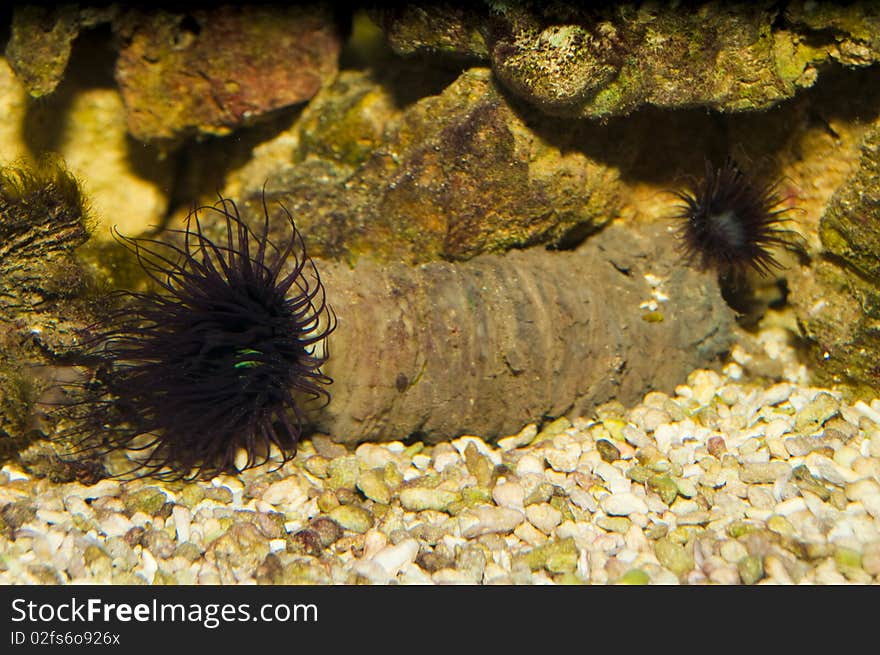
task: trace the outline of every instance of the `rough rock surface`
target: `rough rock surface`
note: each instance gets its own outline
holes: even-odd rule
[[[114,24],[114,29],[125,41],[118,58],[116,75],[128,112],[128,124],[131,134],[141,140],[173,139],[189,133],[226,134],[236,127],[274,110],[308,100],[336,73],[341,36],[329,7],[304,5],[289,7],[253,5],[239,8],[227,6],[177,13],[161,10],[132,10],[124,12]]]
[[[347,72],[313,100],[291,132],[279,136],[274,144],[265,144],[248,165],[232,177],[226,192],[245,199],[245,206],[259,214],[264,183],[269,201],[279,200],[292,212],[308,239],[313,255],[354,260],[365,253],[376,259],[421,262],[439,258],[462,260],[483,252],[494,252],[541,243],[557,243],[577,233],[580,237],[616,216],[619,186],[617,168],[596,160],[587,151],[601,152],[617,145],[588,125],[566,126],[563,131],[520,114],[498,90],[488,69],[468,69],[441,92],[397,110],[392,87],[378,83],[369,73]]]
[[[880,351],[880,206],[880,128],[876,128],[864,139],[860,166],[856,172],[834,195],[821,221],[820,236],[825,249],[824,257],[816,261],[809,274],[798,280],[793,300],[797,303],[799,322],[812,347],[814,369],[819,381],[828,384],[843,384],[860,397],[873,397],[880,386],[880,367],[877,362]]]
[[[68,4],[59,6],[20,5],[13,10],[11,36],[6,46],[5,55],[16,74],[33,97],[40,97],[51,93],[63,77],[70,57],[72,41],[78,36],[80,25],[80,12],[75,5]]]
[[[860,1],[843,8],[832,2],[754,3],[710,2],[695,3],[610,3],[595,8],[566,3],[486,3],[463,8],[444,3],[377,10],[374,15],[385,30],[390,44],[399,54],[443,54],[488,60],[499,79],[512,92],[550,114],[604,119],[629,113],[645,104],[668,108],[703,106],[727,112],[761,110],[793,96],[798,89],[813,85],[823,64],[835,61],[848,66],[867,66],[880,60],[876,26],[880,20],[875,4]]]

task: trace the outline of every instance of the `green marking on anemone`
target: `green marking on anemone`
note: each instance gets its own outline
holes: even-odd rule
[[[260,366],[261,362],[257,360],[243,360],[234,364],[234,368],[251,368]],[[236,355],[261,355],[260,351],[246,348],[237,351]]]

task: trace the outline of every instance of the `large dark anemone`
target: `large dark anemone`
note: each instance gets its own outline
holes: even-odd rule
[[[191,479],[240,470],[266,462],[274,445],[285,462],[293,457],[306,420],[306,403],[330,401],[326,386],[332,381],[320,371],[327,357],[325,338],[335,327],[335,315],[327,304],[320,278],[289,213],[290,237],[280,246],[270,241],[268,210],[263,202],[265,220],[259,235],[243,222],[233,201],[222,198],[213,206],[199,207],[188,216],[185,230],[170,230],[178,242],[131,238],[115,232],[118,241],[132,252],[158,289],[145,292],[119,291],[118,304],[90,338],[99,371],[89,391],[88,416],[101,424],[102,445],[87,447],[105,452],[125,448],[145,451],[134,471],[156,476]],[[202,232],[206,213],[218,215],[225,227],[225,241],[216,244]],[[235,460],[240,450],[248,454],[245,462]]]
[[[698,259],[703,268],[714,268],[726,275],[744,272],[749,266],[762,275],[770,274],[772,268],[783,268],[771,252],[774,247],[800,251],[799,236],[796,232],[781,227],[788,219],[785,215],[790,209],[781,206],[782,200],[778,193],[777,182],[759,183],[741,171],[734,160],[728,156],[721,168],[717,168],[707,159],[705,176],[686,190],[673,193],[683,202],[674,218],[683,220],[679,233],[685,254],[692,259]]]

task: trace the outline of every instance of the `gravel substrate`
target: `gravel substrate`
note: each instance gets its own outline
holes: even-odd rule
[[[31,583],[198,584],[275,583],[378,584],[711,583],[877,583],[880,579],[880,402],[846,404],[835,391],[810,387],[782,328],[770,328],[736,349],[722,373],[698,369],[671,396],[652,391],[634,408],[605,404],[592,419],[559,419],[538,430],[534,424],[492,446],[474,436],[436,445],[362,444],[353,451],[319,437],[304,443],[296,459],[273,473],[267,466],[204,482],[176,483],[102,481],[92,487],[33,479],[10,465],[0,471],[0,584]],[[752,383],[750,370],[773,368],[776,383]]]

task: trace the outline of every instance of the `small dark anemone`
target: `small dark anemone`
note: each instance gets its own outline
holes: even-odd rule
[[[731,157],[727,157],[722,167],[716,169],[711,161],[706,161],[705,177],[691,185],[689,190],[672,192],[683,202],[674,218],[684,220],[679,230],[683,251],[691,260],[698,259],[704,269],[715,268],[724,275],[741,274],[750,266],[764,277],[774,268],[783,268],[770,251],[777,246],[802,253],[801,238],[795,231],[782,228],[782,224],[790,220],[786,215],[791,209],[780,206],[783,201],[778,193],[778,182],[758,183],[742,171]]]
[[[234,201],[221,197],[215,205],[199,207],[188,216],[185,230],[169,230],[183,239],[181,243],[127,237],[114,230],[116,240],[132,252],[158,290],[144,292],[118,291],[116,300],[120,301],[89,338],[91,356],[97,359],[96,374],[86,389],[87,429],[98,429],[102,435],[101,446],[84,439],[81,450],[104,454],[121,449],[142,450],[146,453],[131,471],[163,478],[190,479],[237,471],[267,462],[273,445],[280,451],[283,463],[293,458],[306,420],[306,405],[329,402],[329,378],[320,371],[328,356],[325,340],[336,326],[335,314],[326,302],[323,284],[289,212],[285,209],[292,233],[282,246],[269,241],[269,212],[263,200],[264,223],[259,235],[242,221]],[[215,243],[206,236],[202,227],[205,212],[217,214],[225,223],[225,243]],[[236,456],[241,449],[248,455],[245,464],[236,466]]]

